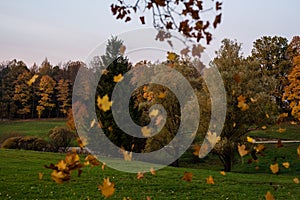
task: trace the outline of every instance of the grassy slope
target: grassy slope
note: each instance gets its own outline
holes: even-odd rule
[[[224,176],[220,175],[218,171],[199,169],[175,168],[168,167],[158,171],[156,176],[147,173],[144,179],[137,180],[135,174],[130,174],[121,172],[108,168],[102,171],[100,167],[85,167],[81,177],[76,177],[76,173],[72,174],[72,180],[63,184],[57,184],[51,180],[50,176],[51,170],[43,168],[43,164],[57,163],[58,160],[64,158],[64,154],[45,153],[28,151],[6,150],[0,149],[0,199],[95,199],[104,199],[97,188],[97,184],[102,182],[103,178],[110,177],[110,180],[115,183],[116,190],[111,199],[123,199],[123,197],[130,197],[133,199],[144,199],[149,196],[153,199],[256,199],[264,199],[265,192],[270,191],[275,195],[276,199],[300,199],[300,187],[291,180],[296,177],[300,178],[300,175],[292,172],[275,175],[268,173],[253,174],[237,173],[228,173]],[[193,172],[194,176],[192,183],[182,181],[181,178],[185,171]],[[208,185],[205,180],[210,175],[214,176],[215,185]],[[43,180],[38,180],[38,172],[42,172],[45,174]],[[275,192],[274,185],[278,188]]]
[[[38,136],[44,138],[46,138],[49,131],[51,129],[57,126],[65,126],[66,122],[65,119],[53,119],[49,120],[36,120],[16,121],[10,121],[0,122],[0,134],[18,133],[18,134],[34,136]]]

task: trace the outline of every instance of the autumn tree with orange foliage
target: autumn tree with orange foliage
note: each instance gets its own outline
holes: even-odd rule
[[[291,114],[292,116],[300,121],[300,100],[299,102],[300,96],[300,55],[297,56],[293,58],[293,68],[291,72],[288,77],[289,84],[284,88],[284,91],[283,100],[289,102],[289,106],[291,110]]]

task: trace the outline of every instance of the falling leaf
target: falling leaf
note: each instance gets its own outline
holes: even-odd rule
[[[224,176],[226,175],[226,172],[225,171],[221,171],[220,174]]]
[[[265,196],[265,199],[268,200],[275,200],[274,196],[268,191]]]
[[[36,74],[32,76],[32,78],[28,81],[27,82],[28,85],[30,86],[35,82],[39,75]]]
[[[257,99],[255,99],[251,97],[250,100],[252,103],[253,103],[257,102]]]
[[[151,137],[152,130],[150,130],[152,129],[147,127],[147,126],[145,126],[141,128],[142,135],[145,137]]]
[[[156,175],[156,172],[152,166],[150,169],[150,173],[153,175]]]
[[[124,157],[124,160],[127,161],[131,161],[132,159],[132,151],[130,152],[126,151],[122,146],[120,149],[120,150]]]
[[[107,163],[102,163],[101,169],[104,170],[105,170],[106,164]]]
[[[110,99],[109,98],[107,94],[103,97],[102,99],[99,95],[97,99],[97,104],[98,108],[104,111],[105,112],[111,109],[109,108],[111,107],[113,102],[108,100]]]
[[[113,195],[115,190],[114,185],[114,183],[109,181],[109,177],[105,179],[104,180],[102,185],[98,185],[98,189],[101,190],[103,196],[107,197],[106,198],[111,196]]]
[[[282,133],[286,131],[287,130],[283,128],[279,128],[277,131],[277,132]]]
[[[187,56],[190,51],[188,47],[185,48],[180,51],[181,56],[182,55]]]
[[[208,131],[206,137],[206,138],[211,145],[213,145],[217,143],[221,140],[220,136],[217,136],[217,133],[215,132]]]
[[[256,165],[255,170],[259,170],[259,167],[257,166]]]
[[[60,184],[66,181],[70,180],[70,174],[66,172],[62,171],[53,170],[52,174],[51,172],[51,177],[55,182]]]
[[[194,150],[193,155],[198,156],[199,156],[200,146],[199,145],[195,145],[194,148]]]
[[[118,75],[113,77],[113,81],[117,83],[123,80],[123,75],[121,73]]]
[[[94,128],[95,123],[96,125],[96,121],[97,120],[93,119],[90,124],[91,129],[93,126]]]
[[[284,147],[283,146],[281,139],[278,139],[278,141],[276,145],[277,149],[278,148]]]
[[[249,136],[247,136],[247,142],[251,143],[255,143],[257,141]]]
[[[107,75],[109,71],[107,69],[103,69],[101,72],[102,75]]]
[[[294,183],[299,184],[299,180],[296,176],[293,180]]]
[[[39,180],[42,180],[43,179],[44,173],[40,172],[38,174]]]
[[[212,176],[208,176],[210,177],[206,178],[206,183],[209,184],[215,184],[214,181],[213,177]]]
[[[119,49],[120,54],[123,55],[124,55],[124,54],[126,50],[126,46],[125,45],[121,45],[121,47]]]
[[[265,150],[265,148],[264,144],[259,144],[259,145],[255,147],[256,153],[257,153],[261,152]]]
[[[265,126],[260,127],[264,130],[268,128]]]
[[[100,165],[100,162],[96,159],[97,158],[92,155],[92,154],[88,154],[90,155],[86,156],[85,160],[92,164],[92,166],[96,166]]]
[[[184,172],[184,176],[183,176],[182,180],[189,182],[191,182],[193,177],[193,174],[189,172]]]
[[[248,154],[248,151],[244,149],[246,149],[246,147],[243,143],[243,145],[238,145],[238,151],[241,157],[242,157]]]
[[[236,123],[234,121],[233,126],[234,129],[236,127]]]
[[[146,17],[142,16],[140,18],[141,23],[144,24],[145,24],[145,18]]]
[[[245,111],[249,109],[249,108],[248,104],[245,103],[246,99],[243,95],[240,95],[237,99],[238,101],[238,105],[236,106],[242,110],[240,111]]]
[[[290,163],[288,162],[283,162],[282,165],[284,167],[287,169],[290,167]]]
[[[266,118],[269,118],[270,117],[269,114],[266,113]]]
[[[137,179],[141,179],[144,178],[144,173],[140,172],[138,172],[136,177]]]
[[[166,96],[166,91],[164,92],[160,92],[158,96],[157,97],[157,98],[162,99],[164,99]]]
[[[203,52],[205,48],[201,45],[200,44],[198,45],[193,45],[192,50],[192,56],[194,57],[198,56],[200,58],[201,57],[201,53]]]
[[[58,164],[56,164],[57,167],[59,171],[62,171],[67,169],[67,165],[65,161],[64,160],[60,160]]]
[[[158,109],[154,109],[150,111],[149,116],[151,117],[155,117],[159,114],[159,110]]]
[[[297,125],[297,122],[293,121],[290,121],[290,124],[293,125]]]
[[[300,158],[300,144],[297,149],[298,158]]]
[[[177,57],[176,53],[172,52],[167,52],[167,59],[170,61],[175,61]]]
[[[270,166],[270,170],[271,170],[273,174],[275,174],[279,172],[279,168],[278,163],[274,164],[271,164]]]

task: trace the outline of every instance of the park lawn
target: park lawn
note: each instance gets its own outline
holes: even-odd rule
[[[37,136],[43,138],[47,138],[47,133],[48,135],[49,130],[57,126],[66,126],[66,119],[44,119],[42,120],[30,120],[10,121],[1,121],[0,124],[0,137],[1,139],[1,134],[12,134],[16,135],[17,134],[22,135]]]
[[[296,140],[300,141],[300,125],[298,124],[294,125],[289,123],[290,122],[285,122],[278,125],[266,125],[267,129],[263,130],[259,130],[251,131],[248,135],[255,138],[275,139],[277,139],[279,138],[283,140]],[[285,129],[285,131],[283,132],[279,132],[280,127],[281,129]]]
[[[236,199],[265,199],[266,192],[269,191],[274,195],[276,199],[300,199],[300,185],[293,182],[293,178],[297,177],[300,178],[300,174],[292,172],[280,173],[276,175],[270,173],[255,173],[251,174],[234,172],[228,173],[224,176],[217,171],[205,169],[177,168],[167,167],[158,171],[156,175],[145,173],[145,178],[138,180],[135,174],[126,173],[107,168],[103,171],[99,166],[93,168],[88,166],[83,168],[83,172],[80,177],[74,172],[70,181],[62,184],[56,184],[50,177],[51,170],[44,168],[43,165],[52,163],[56,163],[65,156],[64,154],[40,152],[16,150],[8,150],[0,149],[0,199],[100,199],[104,199],[97,187],[97,185],[102,183],[103,178],[109,177],[111,181],[115,183],[115,194],[109,199],[117,199],[121,200],[125,197],[129,197],[133,200],[138,199],[145,199],[148,195],[152,199]],[[194,173],[192,182],[186,182],[181,179],[185,171]],[[206,179],[209,175],[213,176],[215,184],[211,185],[206,183]],[[39,172],[45,173],[43,179],[39,181],[38,176]]]

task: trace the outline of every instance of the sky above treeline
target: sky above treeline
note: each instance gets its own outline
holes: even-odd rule
[[[145,25],[141,25],[139,19],[126,23],[115,19],[110,10],[110,4],[118,0],[91,0],[87,1],[79,0],[28,0],[24,1],[14,0],[0,0],[0,62],[15,59],[24,61],[30,67],[35,61],[39,66],[46,57],[54,65],[72,60],[79,60],[84,61],[92,50],[99,44],[104,43],[113,35],[115,36],[135,29],[151,27],[150,21]],[[222,21],[220,25],[216,30],[212,30],[213,36],[213,41],[206,49],[208,55],[213,57],[215,52],[220,46],[222,39],[226,38],[235,39],[242,44],[242,50],[245,55],[249,55],[254,41],[263,36],[281,36],[291,40],[293,36],[300,35],[300,25],[299,27],[300,14],[299,10],[300,6],[300,0],[263,0],[223,0]],[[146,59],[141,56],[141,60]]]

